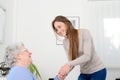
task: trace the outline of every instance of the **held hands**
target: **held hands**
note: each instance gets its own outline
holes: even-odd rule
[[[73,67],[73,66],[66,64],[60,68],[58,75],[59,80],[64,80],[69,72],[70,72]]]

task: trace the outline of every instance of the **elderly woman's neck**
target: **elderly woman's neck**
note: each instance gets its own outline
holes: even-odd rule
[[[28,64],[22,63],[15,63],[16,66],[20,66],[27,67],[28,69],[29,65]]]

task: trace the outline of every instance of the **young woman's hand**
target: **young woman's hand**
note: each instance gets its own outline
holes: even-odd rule
[[[61,80],[64,80],[65,78],[71,70],[73,67],[73,66],[66,64],[65,65],[61,67],[59,71],[58,76]]]

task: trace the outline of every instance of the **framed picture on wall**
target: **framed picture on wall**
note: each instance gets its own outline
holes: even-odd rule
[[[71,21],[72,25],[76,28],[74,29],[79,29],[80,27],[80,23],[79,25],[80,20],[79,16],[65,16]],[[56,44],[59,45],[63,45],[63,43],[64,37],[62,37],[56,34]]]

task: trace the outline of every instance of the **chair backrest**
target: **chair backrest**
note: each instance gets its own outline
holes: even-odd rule
[[[2,76],[6,76],[8,73],[10,69],[10,68],[6,66],[5,62],[0,62],[0,75]]]

